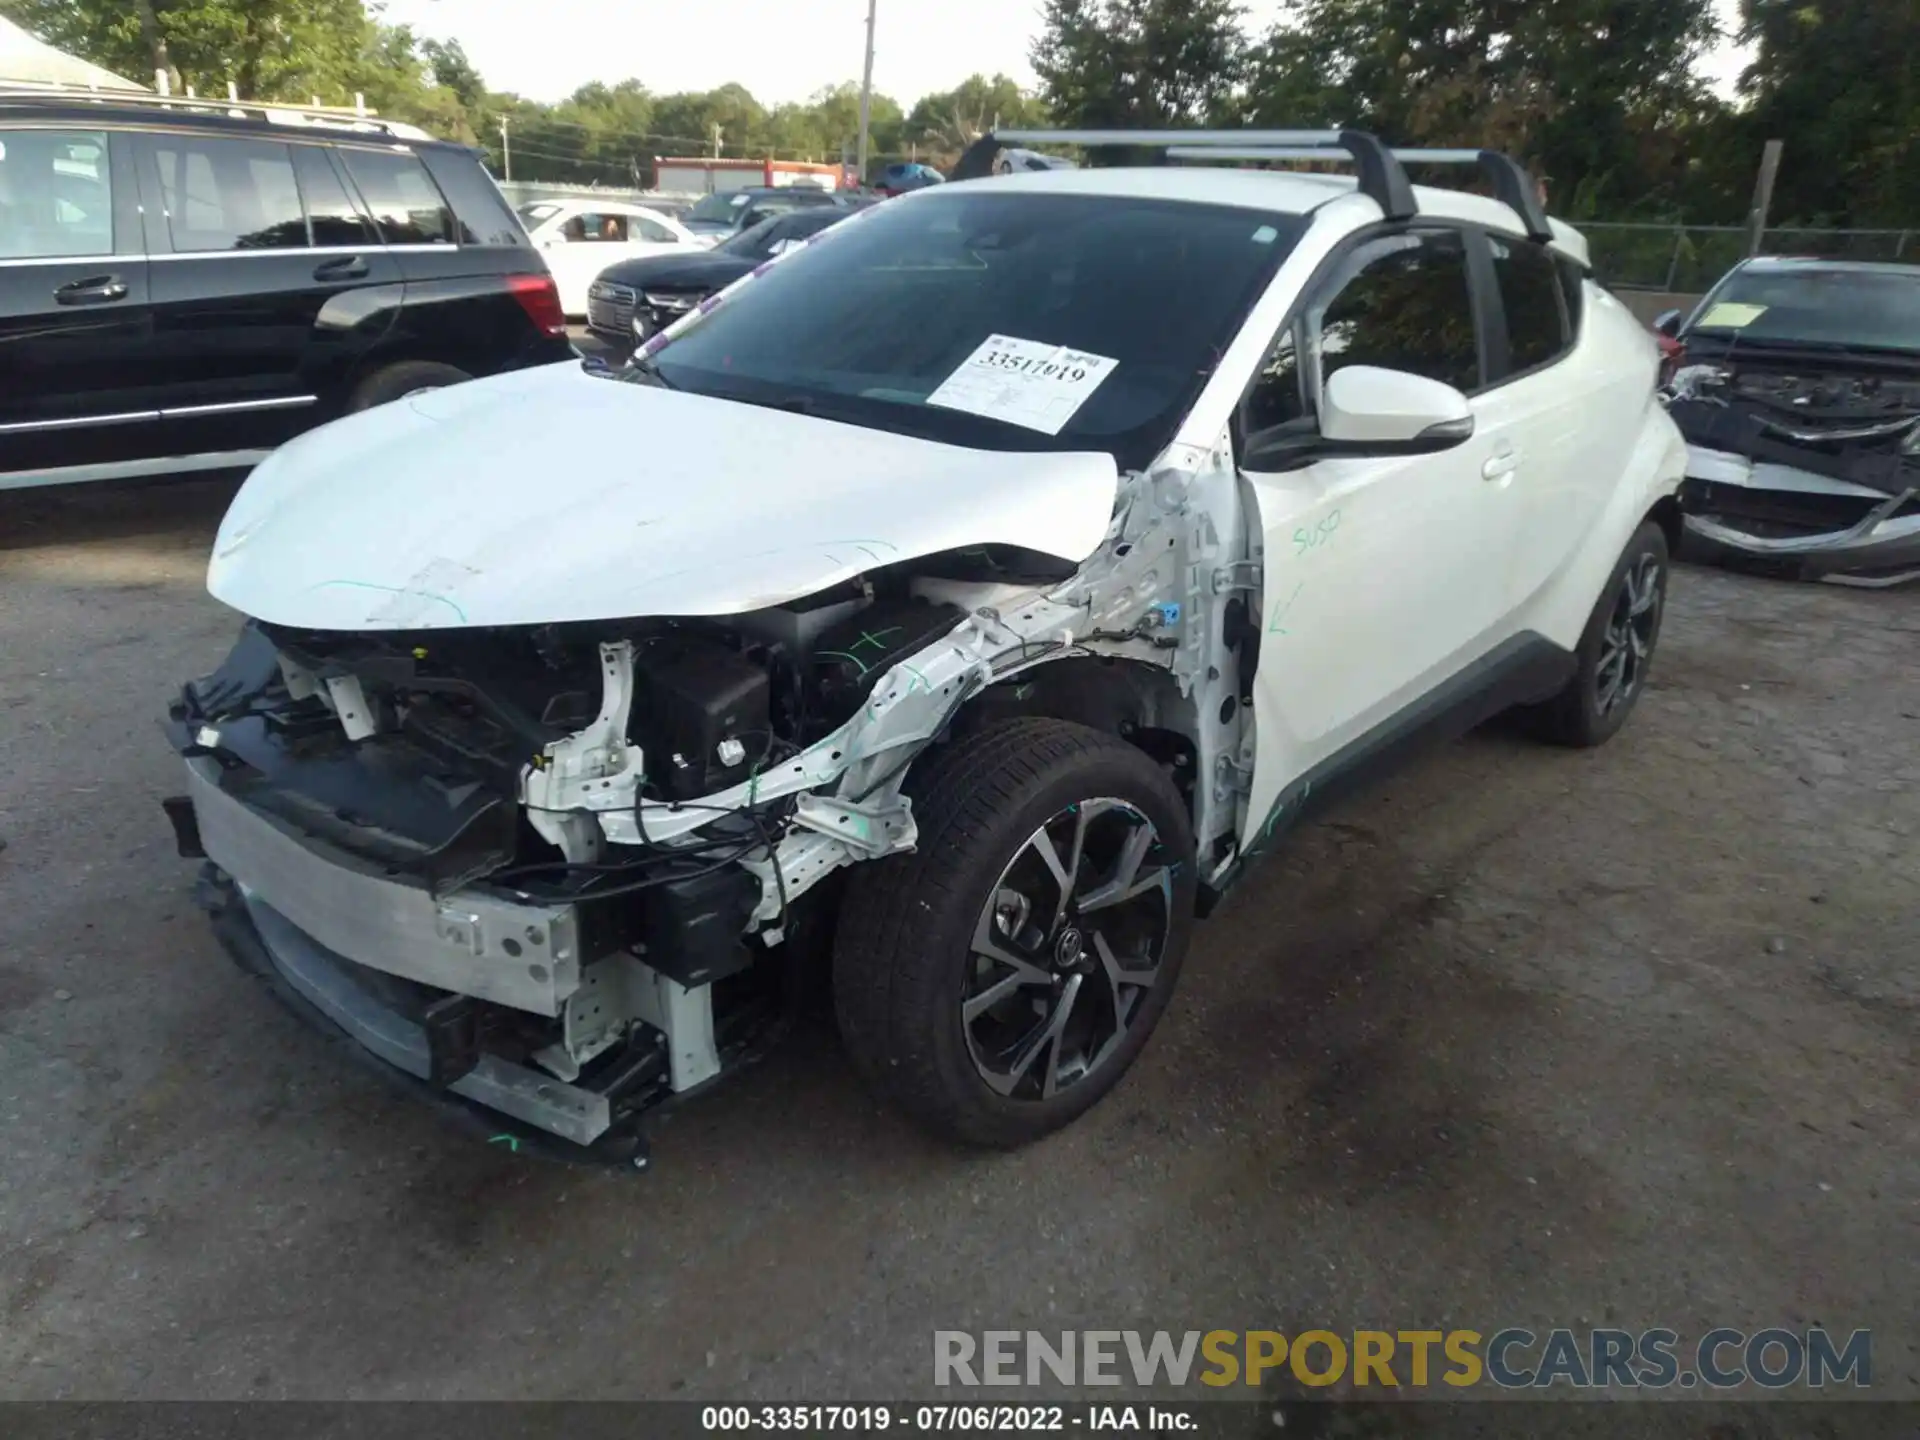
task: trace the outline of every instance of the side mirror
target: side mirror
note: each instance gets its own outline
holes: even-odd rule
[[[1677,337],[1683,318],[1683,312],[1678,309],[1670,309],[1659,314],[1653,322],[1653,327],[1656,332],[1670,338]]]
[[[1336,453],[1426,453],[1450,448],[1472,436],[1475,420],[1466,396],[1448,384],[1410,373],[1356,364],[1336,371],[1326,382],[1319,435],[1327,448]]]

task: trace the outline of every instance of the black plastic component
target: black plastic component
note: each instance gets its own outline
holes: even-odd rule
[[[759,881],[748,871],[729,864],[710,873],[658,886],[647,892],[643,928],[645,959],[650,966],[689,988],[711,982],[748,968],[753,959],[741,936],[760,898]]]
[[[1344,129],[1339,132],[1339,143],[1354,159],[1359,190],[1379,204],[1386,220],[1395,221],[1413,218],[1419,212],[1411,181],[1397,158],[1378,138],[1367,132]]]
[[[449,995],[427,1006],[421,1017],[429,1049],[429,1084],[444,1088],[474,1069],[480,1058],[480,1004],[468,995]]]
[[[646,775],[660,795],[671,800],[692,800],[742,782],[764,758],[770,746],[770,679],[766,668],[716,640],[697,635],[667,635],[652,640],[635,659],[635,700],[630,722],[631,733],[643,752]],[[723,741],[738,741],[741,757],[728,764],[718,754]]]
[[[205,859],[206,855],[198,828],[197,817],[190,798],[185,795],[162,798],[161,805],[174,830],[178,855],[182,858]]]
[[[915,600],[882,600],[820,633],[813,657],[808,709],[809,720],[835,726],[850,718],[868,696],[874,684],[897,661],[921,649],[959,623],[967,613],[956,605]]]

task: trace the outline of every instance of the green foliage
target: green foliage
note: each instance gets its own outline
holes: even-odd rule
[[[1751,107],[1737,119],[1738,149],[1746,151],[1749,187],[1753,157],[1768,137],[1784,140],[1783,161],[1775,191],[1774,214],[1810,223],[1863,227],[1912,225],[1920,213],[1920,11],[1914,0],[1743,0],[1743,39],[1758,44],[1758,53],[1742,82]]]
[[[1222,116],[1231,105],[1245,67],[1246,46],[1234,0],[1045,0],[1043,32],[1033,47],[1032,63],[1042,82],[1043,96],[1060,122],[1085,126],[1159,126],[1197,123]]]

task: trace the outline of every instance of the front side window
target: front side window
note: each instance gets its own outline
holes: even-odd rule
[[[113,249],[111,191],[106,134],[102,132],[0,129],[0,259],[83,258],[111,254]]]
[[[1287,425],[1311,431],[1319,389],[1331,375],[1347,365],[1369,365],[1422,375],[1470,392],[1481,388],[1480,357],[1463,236],[1451,231],[1418,231],[1374,241],[1359,247],[1336,271],[1315,302],[1282,329],[1243,398],[1240,415],[1242,434],[1249,438]]]
[[[288,145],[253,139],[162,136],[153,141],[169,238],[174,253],[303,248],[309,245],[308,228]]]
[[[1527,242],[1489,236],[1489,247],[1506,318],[1510,372],[1522,372],[1550,363],[1568,348],[1561,282],[1554,260],[1543,247]]]
[[[1472,393],[1482,385],[1480,356],[1464,238],[1454,231],[1420,231],[1383,239],[1361,247],[1347,268],[1347,278],[1314,317],[1321,384],[1346,365],[1366,365],[1418,374]]]
[[[1039,195],[981,189],[932,195],[872,210],[825,243],[797,252],[656,353],[640,374],[685,389],[988,449],[1099,449],[1130,466],[1144,465],[1164,446],[1304,226],[1303,218],[1236,208],[1094,195]],[[1013,342],[1018,352],[1098,356],[1099,384],[1077,392],[1057,429],[1044,430],[999,417],[1015,409],[975,400],[961,409],[927,402],[965,366],[980,366],[990,336]]]
[[[426,244],[451,243],[453,222],[445,201],[419,158],[409,153],[359,150],[344,148],[339,151],[354,182],[369,207],[383,240],[388,244]]]

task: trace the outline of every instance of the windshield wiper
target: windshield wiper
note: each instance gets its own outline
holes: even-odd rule
[[[670,390],[680,389],[665,377],[658,368],[657,357],[650,355],[635,355],[630,358],[625,368],[618,372],[619,378],[628,379],[630,383],[643,383]]]

